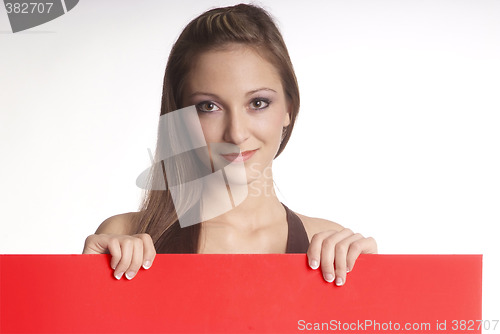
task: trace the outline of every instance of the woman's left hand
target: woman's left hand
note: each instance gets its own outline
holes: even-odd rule
[[[358,233],[354,233],[349,229],[345,228],[339,231],[330,230],[318,233],[312,237],[307,253],[309,265],[313,270],[321,267],[324,279],[328,282],[334,282],[338,286],[344,285],[346,281],[346,274],[353,269],[356,260],[360,254],[377,254],[377,245],[375,240],[371,237],[366,238]]]

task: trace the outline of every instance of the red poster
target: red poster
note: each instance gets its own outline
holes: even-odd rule
[[[108,255],[0,255],[0,333],[276,333],[480,333],[482,277],[482,255],[361,255],[343,287],[338,287],[323,280],[320,271],[309,269],[305,255],[272,254],[268,255],[157,255],[151,270],[142,270],[131,280],[113,278]]]

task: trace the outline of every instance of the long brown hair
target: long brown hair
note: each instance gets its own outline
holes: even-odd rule
[[[186,107],[182,104],[185,79],[190,70],[194,60],[199,54],[211,50],[223,48],[229,44],[238,43],[252,48],[268,61],[275,66],[281,78],[290,112],[290,125],[283,129],[283,139],[277,152],[276,157],[283,151],[290,137],[299,109],[300,102],[298,85],[292,64],[285,44],[281,34],[269,14],[261,8],[252,5],[240,4],[235,6],[212,9],[202,14],[190,22],[185,28],[174,45],[169,56],[164,77],[160,116],[181,108]],[[147,190],[136,218],[137,233],[147,233],[151,235],[158,253],[197,253],[200,230],[200,224],[181,228],[170,193],[167,186],[167,190]],[[153,167],[150,182],[155,183],[155,178],[165,178],[165,165],[157,163]],[[156,155],[158,158],[158,144]]]

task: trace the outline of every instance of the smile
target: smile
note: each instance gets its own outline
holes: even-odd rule
[[[257,150],[258,149],[254,150],[246,151],[239,153],[221,154],[221,156],[225,159],[230,162],[244,162],[248,160],[254,155]]]

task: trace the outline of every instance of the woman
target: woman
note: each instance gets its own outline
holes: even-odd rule
[[[159,136],[151,183],[139,212],[114,216],[104,221],[94,234],[86,239],[83,254],[111,252],[111,265],[118,280],[124,275],[131,280],[141,267],[149,269],[157,253],[306,253],[311,269],[321,268],[325,280],[340,286],[346,282],[346,273],[352,269],[359,253],[377,253],[376,242],[330,221],[296,214],[281,203],[273,190],[272,162],[284,149],[290,137],[299,109],[299,91],[293,68],[281,34],[268,14],[259,7],[241,4],[236,6],[210,10],[193,20],[184,30],[173,47],[169,58],[164,79]],[[178,135],[197,127],[192,124],[199,124],[206,147],[193,145],[195,154],[172,157],[164,152],[164,142],[168,142],[170,149],[176,140],[181,144],[195,141],[196,133],[180,140]],[[223,189],[206,185],[182,190],[184,184],[190,184],[200,176],[189,175],[194,168],[182,168],[196,165],[210,168],[212,174],[225,169]],[[172,115],[196,115],[182,126],[160,125]],[[183,224],[186,213],[194,207],[197,214],[191,223]],[[220,193],[230,194],[230,208],[222,206]],[[166,186],[162,189],[155,186],[163,178]],[[239,196],[243,188],[246,196]]]

